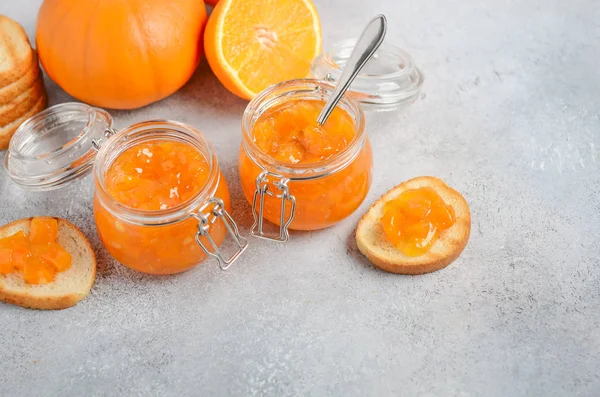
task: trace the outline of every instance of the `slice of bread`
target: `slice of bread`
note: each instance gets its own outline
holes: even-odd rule
[[[58,273],[54,282],[38,285],[25,284],[22,274],[0,275],[0,301],[15,304],[26,308],[41,309],[62,309],[74,306],[88,295],[94,283],[96,272],[96,261],[94,252],[84,234],[76,227],[64,219],[56,218],[58,222],[58,235],[57,242],[72,255],[72,265],[68,270]],[[21,230],[29,235],[31,224],[31,218],[15,221],[0,228],[0,238],[7,237]]]
[[[37,57],[34,52],[31,65],[27,69],[23,71],[23,75],[19,79],[8,85],[0,88],[0,104],[8,103],[12,101],[34,84],[37,81],[42,79]]]
[[[18,96],[8,103],[0,104],[0,125],[6,125],[19,118],[33,108],[33,107],[43,95],[45,89],[43,81],[38,80]]]
[[[16,81],[25,74],[27,68],[32,64],[33,51],[31,47],[26,33],[22,27],[15,21],[5,16],[0,15],[0,87],[6,86]]]
[[[8,148],[11,139],[13,135],[21,124],[31,117],[45,109],[47,105],[47,96],[45,92],[43,94],[33,106],[30,110],[17,119],[8,124],[4,126],[0,125],[0,150],[4,150]]]
[[[434,177],[425,176],[409,180],[391,189],[375,202],[361,219],[356,232],[356,239],[359,250],[376,266],[386,271],[401,274],[422,274],[439,270],[452,262],[460,255],[467,244],[470,234],[471,222],[469,206],[463,196],[455,190],[449,187],[441,180]],[[382,216],[385,203],[396,198],[404,191],[424,187],[433,187],[447,205],[451,205],[454,209],[456,217],[455,223],[448,229],[444,231],[425,254],[415,257],[405,255],[388,241],[380,221]]]

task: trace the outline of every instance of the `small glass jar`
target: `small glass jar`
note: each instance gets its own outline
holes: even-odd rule
[[[288,229],[299,230],[312,230],[325,228],[334,224],[347,217],[357,209],[366,197],[371,184],[373,159],[371,147],[365,131],[364,113],[359,103],[351,96],[345,95],[338,105],[351,117],[356,133],[351,143],[345,148],[329,159],[320,162],[307,164],[295,164],[283,163],[261,151],[253,139],[253,127],[260,116],[266,111],[287,101],[306,100],[326,100],[331,94],[334,88],[330,83],[309,79],[301,79],[280,83],[265,90],[253,99],[246,108],[242,121],[242,142],[239,157],[239,172],[244,195],[251,204],[255,221],[250,233],[258,237],[282,241],[286,241],[289,237]],[[279,226],[279,232],[271,236],[265,232],[263,226],[264,219]]]
[[[411,56],[400,48],[385,41],[367,63],[353,82],[348,92],[358,100],[365,110],[381,111],[398,110],[415,101],[418,97],[424,81],[424,76],[422,72],[415,64]],[[356,40],[345,40],[331,46],[328,50],[316,57],[311,66],[311,73],[314,78],[331,82],[335,84],[340,79],[342,71],[348,60],[356,43]]]
[[[65,103],[47,109],[22,124],[13,137],[5,161],[6,168],[13,181],[29,190],[42,191],[55,189],[86,175],[93,169],[95,187],[93,209],[99,236],[108,252],[119,262],[135,270],[153,274],[169,274],[185,271],[205,260],[209,256],[216,258],[222,269],[226,269],[247,247],[247,241],[240,236],[237,226],[230,215],[230,199],[226,182],[221,173],[214,149],[196,129],[178,122],[161,120],[137,123],[118,132],[112,129],[112,117],[103,110],[77,103]],[[190,145],[206,159],[208,166],[208,176],[204,185],[193,197],[175,207],[162,210],[140,210],[129,207],[115,200],[107,191],[105,181],[110,165],[126,150],[136,145],[154,141],[172,141]],[[237,246],[232,255],[227,259],[219,247],[229,234]]]

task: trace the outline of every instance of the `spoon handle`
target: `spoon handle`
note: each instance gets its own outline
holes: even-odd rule
[[[387,29],[387,21],[384,15],[379,15],[369,22],[369,23],[358,40],[354,48],[350,57],[344,67],[339,81],[332,94],[319,115],[317,122],[322,126],[326,121],[335,107],[360,71],[382,43]]]

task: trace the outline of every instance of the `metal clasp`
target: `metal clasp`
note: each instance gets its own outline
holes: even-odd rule
[[[222,270],[228,269],[231,265],[244,251],[248,245],[247,240],[240,235],[237,225],[225,208],[224,202],[220,198],[213,197],[196,213],[191,216],[198,220],[198,230],[195,237],[197,243],[205,253],[217,259]],[[236,251],[232,254],[230,258],[226,259],[209,233],[210,226],[215,223],[217,219],[221,219],[232,237],[237,247]],[[199,238],[204,237],[207,239],[212,251],[209,250]],[[214,205],[209,215],[204,215],[203,211],[207,209],[210,205]]]
[[[102,143],[105,139],[117,133],[117,131],[112,128],[108,127],[110,128],[106,128],[104,132],[104,137],[106,138],[96,139],[92,139],[92,148],[97,151],[99,151]]]
[[[251,234],[257,237],[274,241],[285,242],[289,239],[289,232],[288,228],[293,220],[295,212],[296,200],[294,196],[290,194],[288,185],[289,179],[267,171],[263,171],[256,179],[256,188],[253,199],[252,208],[254,219],[254,223],[251,229]],[[281,207],[279,235],[268,236],[264,234],[263,230],[265,195],[281,199]],[[269,176],[276,178],[271,183],[276,187],[280,193],[275,193],[269,189]],[[286,203],[290,203],[290,214],[287,220],[285,218]]]

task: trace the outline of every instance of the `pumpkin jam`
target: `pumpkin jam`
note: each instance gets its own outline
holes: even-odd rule
[[[437,240],[442,232],[448,229],[454,224],[456,219],[453,207],[446,204],[434,189],[430,187],[423,187],[402,192],[397,198],[385,203],[381,223],[388,241],[406,255],[413,257],[425,254]]]
[[[208,177],[209,166],[204,156],[193,147],[185,143],[170,141],[156,141],[148,143],[143,143],[129,148],[116,158],[107,172],[105,182],[108,193],[117,201],[131,208],[154,211],[172,208],[188,200],[197,194],[204,186]]]
[[[105,175],[105,189],[112,199],[130,208],[151,212],[167,210],[181,205],[195,198],[206,185],[210,172],[210,166],[204,155],[194,147],[186,143],[166,140],[157,140],[132,146],[121,153],[109,167]],[[148,226],[129,223],[119,219],[104,207],[96,197],[94,201],[94,210],[98,232],[103,243],[112,256],[124,265],[139,271],[155,274],[170,274],[187,270],[204,259],[205,255],[195,239],[198,221],[192,217],[168,225]],[[218,220],[210,226],[210,234],[218,245],[225,239],[226,229],[222,221]],[[224,179],[221,175],[215,195],[224,201],[226,210],[230,210],[229,193]]]
[[[290,101],[270,109],[261,116],[253,128],[253,139],[261,151],[282,162],[294,164],[308,164],[327,160],[349,145],[356,133],[353,121],[345,111],[338,107],[333,110],[325,125],[321,126],[316,121],[324,105],[323,101],[309,100]]]
[[[72,263],[71,255],[57,242],[58,232],[58,224],[56,219],[43,217],[32,218],[29,237],[24,231],[19,231],[10,236],[0,239],[0,274],[6,275],[12,273],[22,273],[26,284],[46,284],[54,281],[57,274],[70,268]]]
[[[336,106],[325,124],[321,127],[316,121],[324,105],[324,101],[298,99],[285,102],[266,110],[255,123],[252,130],[252,139],[260,151],[276,161],[292,166],[299,165],[310,169],[310,165],[330,160],[335,162],[335,156],[353,143],[357,132],[354,120],[344,109]],[[314,230],[330,226],[351,214],[363,201],[369,189],[371,181],[372,153],[368,139],[359,153],[349,165],[329,175],[312,180],[288,182],[290,192],[296,199],[295,217],[289,228],[299,230]],[[251,204],[256,187],[256,178],[263,170],[248,156],[242,147],[239,160],[240,176],[244,193]],[[275,197],[265,196],[264,217],[271,222],[280,225],[281,200]],[[289,215],[289,205],[287,210],[286,219]],[[278,192],[274,186],[272,191]]]

